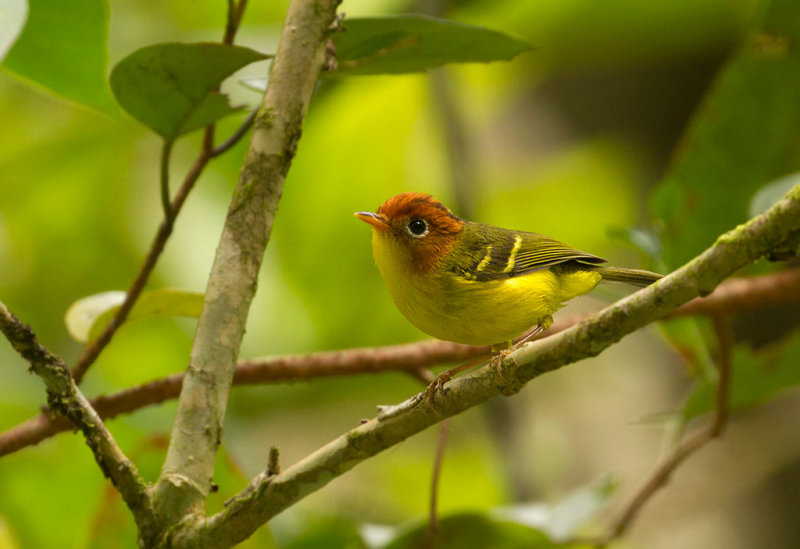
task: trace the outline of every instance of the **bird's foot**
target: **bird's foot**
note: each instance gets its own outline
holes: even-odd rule
[[[506,397],[519,391],[519,387],[511,378],[516,367],[516,363],[512,360],[507,360],[508,356],[530,340],[535,339],[547,329],[552,323],[552,317],[548,316],[543,319],[541,323],[527,333],[518,341],[512,345],[509,341],[504,348],[500,349],[491,359],[491,363],[495,370],[502,384],[501,391]]]
[[[435,397],[437,393],[446,394],[447,391],[444,386],[448,382],[457,374],[476,365],[485,360],[485,356],[453,368],[442,372],[429,384],[424,393],[424,400],[433,408]]]
[[[448,370],[437,375],[433,382],[428,385],[424,393],[424,399],[432,408],[434,405],[435,397],[438,391],[443,395],[446,394],[444,386],[451,378],[450,371]]]
[[[508,384],[509,380],[507,376],[507,371],[506,360],[511,353],[517,349],[517,345],[515,345],[501,350],[493,356],[490,362],[500,380],[501,380],[503,384]]]
[[[511,353],[528,341],[538,336],[552,324],[552,317],[546,317],[541,323],[528,333],[524,335],[522,339],[513,345],[508,342],[492,347],[493,355],[489,361],[505,387],[502,391],[504,395],[511,395],[519,390],[508,376],[510,368],[512,372],[516,365],[511,361],[506,360]],[[477,359],[440,373],[428,386],[423,395],[424,400],[433,408],[437,392],[445,395],[447,391],[445,385],[457,374],[482,362],[484,357]]]

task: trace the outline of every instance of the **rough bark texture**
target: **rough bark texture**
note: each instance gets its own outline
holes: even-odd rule
[[[444,419],[501,394],[513,394],[535,377],[573,362],[596,355],[628,334],[665,315],[693,298],[710,294],[721,281],[741,267],[777,249],[797,249],[800,238],[800,185],[797,185],[775,206],[763,214],[721,236],[714,245],[699,256],[663,279],[608,307],[587,320],[553,336],[524,345],[506,358],[501,372],[489,364],[471,375],[453,380],[447,395],[437,397],[433,407],[419,394],[403,403],[385,409],[375,418],[341,436],[277,475],[261,474],[221,512],[201,522],[198,528],[184,531],[181,545],[211,547],[230,539],[242,541],[261,525],[303,497],[318,489],[364,460]]]
[[[44,381],[47,391],[48,407],[51,412],[65,416],[83,433],[85,440],[104,476],[110,479],[134,515],[139,531],[152,534],[158,530],[149,494],[149,487],[133,464],[122,452],[96,412],[78,388],[67,367],[61,359],[54,355],[39,342],[30,327],[20,322],[0,301],[0,330],[24,360],[29,362],[31,370]]]
[[[295,0],[290,6],[270,75],[269,85],[258,113],[248,153],[229,210],[208,283],[203,312],[199,321],[188,368],[185,376],[167,457],[155,492],[157,509],[168,525],[191,513],[200,515],[210,488],[216,451],[219,444],[229,391],[251,301],[255,293],[260,266],[270,234],[285,178],[301,132],[301,124],[325,57],[328,29],[334,20],[337,0]]]

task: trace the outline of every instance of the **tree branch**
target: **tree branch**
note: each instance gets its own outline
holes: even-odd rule
[[[173,199],[169,202],[168,179],[168,164],[172,143],[165,142],[162,152],[160,176],[162,205],[165,215],[154,238],[144,262],[128,290],[124,301],[102,333],[86,347],[70,372],[78,385],[85,374],[111,340],[120,326],[124,323],[144,288],[174,228],[175,220],[189,194],[208,162],[233,147],[247,132],[252,124],[251,114],[234,134],[215,149],[213,144],[215,124],[211,124],[204,129],[201,149],[195,161],[187,173],[181,186]],[[223,41],[227,45],[232,44],[248,0],[242,0],[235,6],[231,0]]]
[[[15,349],[31,366],[31,370],[45,382],[50,410],[66,417],[83,432],[85,439],[104,475],[112,481],[133,513],[140,530],[152,531],[156,524],[147,484],[141,477],[133,464],[122,452],[98,415],[78,388],[62,360],[48,351],[37,339],[30,327],[23,325],[0,301],[0,329]]]
[[[431,407],[423,398],[421,393],[396,406],[386,408],[376,417],[341,436],[276,476],[258,475],[223,511],[204,520],[195,528],[185,530],[179,540],[183,546],[200,545],[213,546],[218,543],[243,540],[262,524],[300,499],[315,491],[364,460],[444,419],[501,394],[511,394],[535,377],[573,362],[596,355],[631,332],[661,317],[696,296],[709,294],[723,279],[745,265],[790,242],[795,246],[800,238],[800,185],[796,185],[778,204],[762,215],[720,237],[714,245],[692,261],[663,279],[608,307],[587,320],[551,337],[527,344],[513,352],[505,359],[502,373],[487,364],[474,374],[453,380],[448,394]]]
[[[213,136],[213,130],[207,128],[204,135],[203,148],[187,174],[179,190],[171,203],[171,210],[173,215],[164,217],[154,238],[144,262],[128,290],[124,301],[101,334],[86,347],[70,372],[78,385],[89,368],[96,360],[104,348],[109,344],[119,327],[124,323],[144,288],[174,228],[174,222],[187,197],[211,157],[205,145],[210,142],[209,136]]]
[[[425,549],[433,549],[435,545],[438,518],[437,517],[439,480],[443,463],[450,424],[449,418],[442,421],[440,425],[440,430],[433,467],[430,496],[428,525],[425,538]]]
[[[603,547],[624,535],[648,501],[667,483],[673,473],[686,459],[716,438],[720,437],[724,429],[729,413],[729,403],[732,368],[731,352],[734,343],[732,331],[726,321],[719,315],[713,315],[713,323],[718,343],[718,355],[717,359],[719,374],[716,391],[716,400],[713,418],[708,425],[687,438],[676,447],[670,456],[659,465],[637,492],[611,527],[609,534],[597,540],[571,540],[577,544]]]
[[[306,354],[239,360],[232,384],[239,385],[271,383],[290,380],[306,380],[319,377],[355,375],[397,371],[406,371],[414,375],[433,366],[464,362],[489,353],[489,347],[475,347],[440,341],[426,341],[417,343]],[[729,279],[725,281],[708,297],[695,299],[669,314],[664,318],[700,314],[721,314],[732,315],[785,303],[800,301],[800,267],[767,275]],[[173,375],[92,400],[91,404],[104,420],[175,398],[179,395],[183,378],[183,373]],[[51,418],[49,414],[43,413],[0,434],[0,457],[14,452],[72,428],[71,423],[62,417]],[[589,315],[556,316],[555,324],[542,335],[549,336],[562,331],[585,319]]]
[[[202,315],[199,320],[166,459],[155,491],[157,508],[171,524],[193,511],[200,513],[211,485],[216,450],[218,446],[230,387],[251,301],[255,293],[259,269],[269,237],[285,177],[295,152],[308,104],[325,60],[328,29],[334,20],[337,0],[294,0],[290,5],[270,74],[269,84],[257,116],[248,154],[230,205],[208,283]]]

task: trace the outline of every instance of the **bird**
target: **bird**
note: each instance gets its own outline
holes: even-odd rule
[[[493,352],[510,349],[513,339],[532,329],[534,334],[546,330],[553,322],[553,314],[569,300],[592,290],[602,281],[617,281],[644,287],[660,279],[662,275],[644,270],[605,266],[606,259],[581,251],[550,237],[532,232],[511,230],[460,218],[430,195],[416,192],[405,192],[389,198],[375,212],[361,211],[354,215],[372,226],[371,242],[374,259],[393,301],[402,314],[421,331],[437,339],[476,346],[491,346]]]

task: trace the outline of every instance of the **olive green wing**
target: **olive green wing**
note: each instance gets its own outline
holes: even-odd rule
[[[588,265],[597,265],[605,263],[604,259],[578,250],[549,237],[534,233],[507,230],[477,223],[469,223],[461,247],[461,255],[457,269],[463,277],[473,280],[493,280],[518,276],[567,262],[574,261]]]

